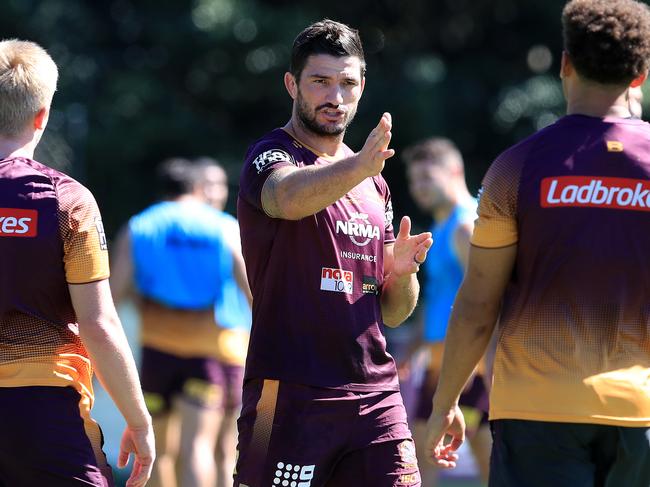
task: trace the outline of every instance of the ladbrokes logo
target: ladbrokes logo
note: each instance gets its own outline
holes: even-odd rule
[[[323,290],[337,292],[342,292],[348,294],[352,294],[353,290],[353,279],[354,275],[353,272],[339,269],[329,268],[322,268],[321,277],[321,285],[320,289]]]
[[[38,212],[35,210],[31,210],[8,208],[0,208],[0,237],[37,237]]]
[[[627,210],[650,211],[650,181],[637,179],[606,177],[582,176],[563,176],[544,178],[541,183],[541,206],[546,208],[553,207],[596,207]]]

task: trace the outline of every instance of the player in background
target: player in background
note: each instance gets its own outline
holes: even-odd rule
[[[562,16],[564,43],[560,75],[567,102],[567,115],[501,154],[485,175],[466,276],[456,298],[446,340],[441,377],[433,403],[429,442],[430,454],[443,468],[455,466],[457,449],[464,437],[463,415],[458,407],[458,396],[484,352],[499,316],[490,413],[494,443],[490,469],[490,486],[544,487],[607,486],[645,487],[650,486],[650,262],[647,255],[650,240],[650,126],[630,113],[628,91],[646,81],[650,59],[650,8],[633,0],[573,0],[565,5]]]
[[[145,406],[134,361],[113,303],[108,282],[109,268],[107,246],[99,211],[91,192],[72,178],[34,160],[34,151],[46,127],[58,76],[57,66],[43,48],[32,42],[5,40],[0,43],[0,413],[0,486],[70,486],[74,485],[113,486],[112,474],[102,449],[102,436],[99,426],[89,417],[93,401],[92,375],[94,370],[126,420],[118,461],[118,467],[124,467],[132,453],[135,459],[127,486],[133,487],[146,485],[154,458],[154,441],[151,420]]]
[[[432,399],[440,372],[446,329],[455,296],[464,276],[477,207],[477,202],[470,194],[466,186],[463,160],[459,150],[448,138],[432,137],[405,148],[402,157],[407,167],[406,172],[411,195],[419,207],[433,217],[435,222],[431,228],[435,244],[431,249],[424,267],[425,275],[424,299],[421,332],[411,349],[426,347],[428,354],[427,368],[421,386],[414,419],[414,434],[423,486],[431,487],[437,483],[438,469],[426,462],[426,423],[431,413]],[[487,483],[491,445],[491,438],[487,421],[488,395],[482,370],[473,376],[460,398],[460,404],[466,420],[470,445],[483,480]]]
[[[247,298],[237,285],[234,275],[224,276],[223,290],[215,305],[215,318],[217,325],[222,329],[219,342],[214,345],[222,350],[219,362],[224,380],[222,407],[217,413],[219,422],[215,452],[217,487],[232,486],[232,475],[235,466],[237,438],[236,431],[236,420],[240,412],[245,360],[251,323],[251,310]],[[194,161],[196,178],[195,183],[198,194],[209,204],[221,212],[221,221],[227,242],[237,254],[241,256],[241,246],[239,226],[236,219],[224,211],[228,197],[228,179],[224,169],[214,158],[202,157]]]
[[[393,235],[391,194],[381,174],[385,161],[395,153],[388,146],[391,136],[391,116],[385,112],[357,154],[342,141],[347,127],[353,118],[365,84],[365,61],[358,32],[338,22],[324,20],[308,26],[294,41],[290,70],[284,78],[286,88],[293,101],[292,117],[285,126],[274,130],[250,146],[243,165],[238,204],[242,244],[253,295],[253,322],[247,359],[242,411],[238,424],[239,436],[235,487],[270,485],[420,486],[415,451],[399,389],[394,360],[386,351],[382,325],[397,326],[413,312],[419,291],[416,274],[432,242],[430,233],[410,236],[410,218],[403,217],[397,237]]]
[[[184,159],[169,159],[157,169],[164,199],[131,218],[118,238],[112,284],[116,299],[122,300],[131,288],[135,288],[142,326],[142,385],[157,437],[156,447],[158,454],[152,477],[152,484],[166,487],[178,485],[187,486],[214,486],[215,480],[214,452],[224,394],[224,386],[227,382],[221,362],[227,341],[214,321],[214,307],[223,292],[223,283],[233,275],[241,289],[249,295],[241,257],[229,244],[222,223],[222,214],[207,204],[197,190],[193,164]]]

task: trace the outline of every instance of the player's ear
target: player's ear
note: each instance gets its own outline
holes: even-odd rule
[[[284,83],[286,88],[292,99],[297,99],[298,88],[297,81],[293,74],[287,71],[284,76]]]
[[[361,93],[362,95],[365,87],[365,77],[364,75],[361,79]]]
[[[646,71],[633,80],[630,84],[630,87],[635,88],[641,86],[646,80],[648,76],[648,71]]]
[[[35,114],[33,125],[33,129],[38,130],[44,130],[48,120],[49,116],[49,112],[48,108],[44,107]]]
[[[567,51],[563,50],[562,54],[561,63],[560,74],[560,78],[563,79],[571,74],[573,70],[573,66],[570,58]]]

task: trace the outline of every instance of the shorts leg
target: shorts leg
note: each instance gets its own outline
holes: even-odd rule
[[[91,419],[83,417],[80,408],[81,396],[71,387],[50,387],[32,386],[30,387],[0,388],[0,402],[2,409],[0,422],[0,485],[13,486],[34,486],[63,487],[82,486],[113,487],[112,475],[101,450],[101,435],[96,424],[86,424]],[[97,434],[97,438],[89,438],[89,431]]]
[[[328,390],[283,383],[275,380],[250,380],[244,386],[242,412],[238,422],[238,458],[235,471],[235,487],[281,486],[293,487],[306,482],[311,487],[323,487],[345,449],[345,445],[351,434],[351,427],[358,415],[358,395],[350,392]]]
[[[175,393],[179,392],[182,384],[178,376],[179,370],[182,366],[182,360],[174,355],[168,354],[149,347],[143,347],[142,352],[140,377],[143,393],[148,411],[153,416],[166,414],[170,411],[172,402],[171,398]]]
[[[634,487],[646,487],[650,486],[650,428],[611,427],[616,428],[618,437],[617,448],[615,459],[610,468],[603,485],[606,487],[615,487],[619,486]]]
[[[421,486],[420,478],[413,440],[408,439],[373,444],[365,448],[348,453],[336,466],[333,476],[327,482],[326,487],[349,487],[362,486],[385,487],[417,487]]]
[[[490,465],[489,487],[595,487],[596,470],[589,444],[593,443],[598,431],[597,425],[516,420],[497,420],[491,422],[493,438],[493,446]]]
[[[228,410],[233,409],[237,409],[241,407],[242,399],[242,393],[244,373],[244,367],[224,364],[222,366],[225,380],[224,389],[225,394],[224,401],[224,408]]]

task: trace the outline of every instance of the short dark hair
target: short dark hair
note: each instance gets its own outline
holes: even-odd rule
[[[164,198],[174,198],[182,195],[191,193],[194,188],[194,184],[193,165],[189,160],[178,157],[163,160],[156,169],[156,176],[160,194]]]
[[[463,164],[462,156],[458,148],[450,139],[436,136],[425,139],[410,146],[403,151],[402,158],[407,164],[410,164],[422,161],[429,161],[437,165],[448,165],[450,158],[456,161],[458,165],[462,168]]]
[[[648,70],[650,58],[650,10],[647,5],[634,0],[572,0],[565,6],[562,16],[564,47],[578,74],[590,80],[604,84],[627,84]]]
[[[290,71],[298,81],[310,55],[325,54],[339,57],[350,56],[357,56],[361,62],[361,77],[365,75],[366,66],[362,44],[358,31],[344,24],[328,19],[324,19],[305,28],[296,38],[294,42],[291,55]]]

